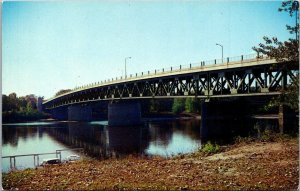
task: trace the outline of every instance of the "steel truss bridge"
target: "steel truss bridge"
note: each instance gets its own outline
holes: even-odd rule
[[[57,96],[43,102],[45,109],[53,109],[57,107],[94,102],[105,100],[138,99],[145,98],[165,98],[188,97],[194,97],[206,99],[219,97],[248,96],[277,95],[283,90],[290,86],[292,82],[297,80],[297,75],[299,72],[298,63],[278,62],[274,59],[266,56],[260,56],[252,53],[251,55],[229,58],[222,60],[214,60],[207,62],[202,62],[166,69],[144,72],[123,78],[117,78],[103,81],[74,89],[67,93]]]

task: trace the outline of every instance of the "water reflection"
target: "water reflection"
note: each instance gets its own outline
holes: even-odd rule
[[[11,126],[12,127],[2,128],[2,144],[3,146],[8,144],[13,147],[17,147],[20,140],[23,140],[25,143],[28,139],[32,139],[36,137],[37,135],[37,128],[33,127],[22,128],[18,128]]]
[[[89,156],[98,158],[102,158],[111,157],[112,155],[116,156],[125,155],[123,154],[143,153],[148,144],[147,128],[142,126],[128,127],[111,127],[86,123],[70,123],[63,129],[52,128],[50,129],[46,129],[46,132],[50,134],[54,138],[60,142],[73,147],[77,147],[84,148],[84,150]]]
[[[131,154],[154,155],[159,155],[164,156],[175,155],[179,153],[185,153],[195,151],[200,145],[200,120],[176,120],[165,122],[148,122],[141,126],[123,127],[111,127],[107,126],[107,121],[86,123],[74,122],[52,122],[47,125],[44,123],[39,125],[35,124],[4,125],[2,129],[3,130],[2,139],[2,156],[23,154],[53,152],[58,149],[73,148],[84,148],[84,151],[88,156],[96,158],[119,157]],[[26,161],[20,163],[30,166],[33,161]],[[68,152],[65,154],[77,154],[79,153]],[[6,161],[1,164],[9,166]],[[19,163],[24,159],[18,158]]]
[[[200,120],[179,120],[177,121],[171,121],[155,123],[150,123],[149,126],[150,138],[150,142],[149,146],[146,150],[146,153],[152,155],[169,156],[176,155],[180,153],[185,153],[192,152],[196,150],[201,146],[200,135]]]
[[[89,156],[95,158],[120,157],[131,154],[154,155],[158,155],[166,157],[182,153],[195,152],[201,145],[200,120],[194,119],[182,120],[147,122],[142,126],[124,127],[111,127],[107,126],[107,121],[85,123],[73,122],[55,122],[39,124],[34,123],[28,124],[2,125],[2,156],[36,153],[54,152],[58,149],[75,148],[83,148],[85,153]],[[258,126],[261,131],[268,129],[278,131],[278,120],[252,119],[248,122],[247,120],[243,125],[235,124],[236,129],[239,129],[239,132],[245,132],[249,133],[248,127],[253,127]],[[33,167],[33,158],[30,157],[17,158],[17,166],[29,167]],[[219,130],[223,128],[223,132],[228,131],[233,127],[226,124],[220,124],[220,122],[210,123],[209,130]],[[2,160],[3,171],[7,171],[9,167],[9,160]],[[72,154],[80,154],[72,151],[68,151],[62,154],[64,158]],[[233,134],[227,137],[233,137]],[[50,156],[44,156],[46,159]],[[228,134],[224,133],[223,137]],[[221,128],[217,128],[219,124]]]

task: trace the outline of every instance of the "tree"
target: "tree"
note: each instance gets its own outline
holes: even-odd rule
[[[185,103],[185,111],[190,112],[191,112],[195,113],[200,111],[200,104],[199,100],[198,100],[195,98],[186,98]]]
[[[35,109],[37,109],[37,98],[34,94],[30,94],[25,96],[26,104],[30,103],[32,108]],[[19,99],[21,102],[20,98]]]
[[[177,114],[183,112],[185,109],[185,99],[181,98],[176,98],[173,100],[172,111],[173,112]]]
[[[252,47],[259,55],[259,53],[275,58],[279,62],[285,62],[289,64],[299,65],[299,41],[298,43],[299,36],[298,32],[299,26],[298,21],[298,17],[299,1],[290,0],[288,1],[283,1],[281,7],[277,10],[280,12],[287,12],[291,17],[295,16],[295,26],[286,25],[287,31],[291,34],[295,34],[295,38],[291,38],[286,41],[282,42],[275,37],[270,38],[266,36],[263,37],[264,43],[260,43],[258,47]],[[272,99],[270,103],[265,107],[266,109],[277,106],[285,105],[295,110],[299,109],[298,102],[299,104],[299,74],[297,74],[296,79],[297,80],[293,80],[291,85],[286,89],[281,92],[280,96]]]
[[[27,105],[27,102],[26,97],[23,96],[18,98],[19,102],[19,109],[22,110],[26,109]]]
[[[16,93],[10,93],[8,97],[11,99],[16,100],[17,98],[17,97]]]
[[[33,110],[33,108],[31,102],[27,102],[26,111],[28,113],[32,112]]]
[[[288,62],[299,63],[299,51],[298,49],[299,45],[298,41],[299,37],[298,31],[299,27],[298,20],[298,13],[299,5],[298,1],[285,1],[287,2],[282,2],[282,6],[277,10],[281,12],[283,12],[281,11],[288,12],[291,17],[295,16],[296,20],[295,26],[286,25],[287,29],[291,34],[295,34],[295,38],[293,39],[291,38],[286,41],[282,42],[277,39],[277,37],[272,37],[272,38],[265,36],[263,37],[264,43],[260,43],[258,47],[253,47],[253,48],[257,53],[261,53],[270,57],[272,57],[281,62]]]
[[[16,93],[12,93],[7,96],[6,95],[2,95],[2,105],[3,103],[2,108],[3,106],[2,110],[5,111],[13,111],[18,109],[18,99]]]

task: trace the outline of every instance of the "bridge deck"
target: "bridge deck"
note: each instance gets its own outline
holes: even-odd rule
[[[133,76],[131,75],[125,79],[114,79],[99,83],[99,82],[91,85],[80,88],[76,88],[71,91],[49,99],[44,102],[43,105],[51,101],[64,96],[74,93],[86,90],[93,88],[108,86],[117,84],[143,80],[166,77],[168,76],[172,76],[188,74],[205,72],[212,71],[223,70],[227,70],[246,67],[252,66],[269,65],[276,63],[276,60],[265,56],[262,56],[258,58],[254,56],[255,58],[246,59],[242,59],[229,62],[229,57],[225,63],[217,64],[210,62],[210,65],[205,65],[205,62],[197,63],[192,65],[191,63],[188,67],[182,67],[182,66],[174,68],[170,68],[169,70],[157,71],[151,73],[149,72],[144,74]],[[253,57],[253,55],[251,55],[247,57]],[[214,63],[217,63],[216,59]],[[219,96],[224,96],[223,94]],[[274,93],[277,94],[279,93]],[[91,101],[93,100],[88,100]]]

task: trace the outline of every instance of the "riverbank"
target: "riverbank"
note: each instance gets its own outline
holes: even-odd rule
[[[143,116],[143,121],[162,121],[178,119],[182,120],[189,119],[193,119],[191,118],[197,119],[201,119],[201,115],[196,113],[184,112],[177,114],[176,114],[172,112],[156,112],[152,113],[148,113]]]
[[[130,156],[122,159],[110,159],[101,161],[95,160],[84,160],[73,163],[64,164],[56,166],[50,166],[36,170],[31,169],[3,174],[3,189],[25,189],[29,190],[36,189],[69,189],[83,190],[100,189],[116,190],[119,189],[137,189],[150,190],[181,189],[202,190],[213,189],[217,190],[222,189],[297,189],[299,173],[299,155],[298,138],[285,138],[270,142],[261,142],[257,141],[237,143],[226,147],[220,153],[209,155],[199,152],[170,159],[166,159],[158,157],[148,158]]]
[[[33,121],[44,120],[50,118],[50,114],[45,113],[41,112],[36,111],[38,110],[33,110],[31,111],[16,111],[6,112],[2,112],[2,123],[14,123],[29,122]]]

